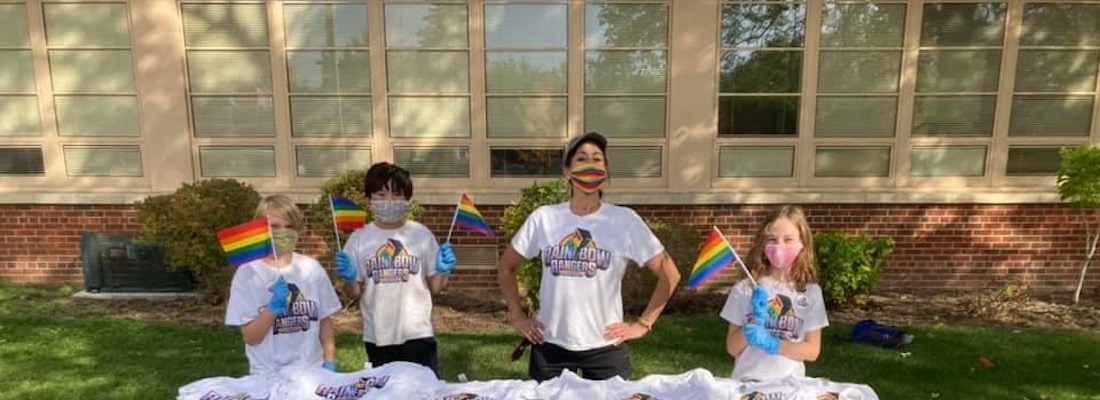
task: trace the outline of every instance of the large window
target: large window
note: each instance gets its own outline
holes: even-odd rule
[[[59,137],[66,138],[62,148],[67,176],[141,177],[143,173],[140,147],[137,140],[141,135],[140,123],[130,44],[128,8],[126,3],[49,3],[42,4],[58,132]],[[80,139],[94,137],[98,140]]]
[[[286,52],[291,135],[295,150],[296,176],[323,178],[338,175],[348,170],[367,168],[371,162],[371,147],[364,145],[373,135],[373,105],[371,95],[371,73],[367,3],[328,3],[313,2],[283,4],[283,21]]]
[[[1089,136],[1093,121],[1100,49],[1100,4],[1025,3],[1023,9],[1019,54],[1017,60],[1009,129],[1009,150],[1006,169],[1007,176],[1051,175],[1057,172],[1060,158],[1058,152],[1060,146],[1082,144]]]
[[[186,1],[181,4],[186,51],[193,132],[199,144],[199,171],[202,177],[276,177],[275,151],[271,145],[276,134],[271,61],[268,26],[267,4],[261,3],[203,3]]]
[[[400,145],[402,139],[465,139],[471,137],[470,102],[469,10],[467,4],[403,4],[393,1],[385,4],[386,73],[389,96],[389,133],[397,142],[394,152],[395,161],[402,162],[416,175],[428,177],[470,177],[469,152],[464,140],[455,142],[454,146],[432,147]],[[424,160],[432,160],[433,165],[412,165],[424,164]]]
[[[39,176],[45,173],[41,143],[42,134],[31,48],[26,5],[20,4],[0,4],[0,26],[4,26],[5,33],[0,36],[0,78],[0,148],[0,176]]]

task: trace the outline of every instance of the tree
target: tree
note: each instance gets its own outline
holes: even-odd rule
[[[1098,241],[1100,237],[1100,147],[1094,146],[1082,146],[1073,148],[1062,148],[1061,153],[1062,162],[1058,173],[1058,190],[1063,201],[1068,201],[1081,211],[1086,230],[1086,255],[1081,269],[1080,276],[1074,296],[1074,304],[1078,303],[1088,268],[1096,252]],[[1090,219],[1096,220],[1098,229],[1094,231]]]

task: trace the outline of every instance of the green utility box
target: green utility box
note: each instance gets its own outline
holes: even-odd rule
[[[108,234],[92,232],[84,232],[82,236],[81,249],[85,290],[92,293],[101,292],[190,292],[194,286],[193,276],[186,270],[172,271],[167,264],[163,249],[158,246],[134,243],[132,234]]]

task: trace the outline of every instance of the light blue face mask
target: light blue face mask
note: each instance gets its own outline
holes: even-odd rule
[[[386,223],[396,223],[402,221],[405,217],[409,208],[409,202],[406,200],[372,200],[370,204],[372,217],[375,221]]]

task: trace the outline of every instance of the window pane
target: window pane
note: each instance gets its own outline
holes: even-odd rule
[[[1060,168],[1061,162],[1060,147],[1034,147],[1010,146],[1008,152],[1007,166],[1006,175],[1011,176],[1046,175],[1056,175]]]
[[[610,138],[639,137],[665,137],[665,97],[585,97],[585,131],[597,131]]]
[[[819,92],[824,93],[895,93],[898,89],[901,55],[899,51],[823,51],[820,55],[820,67],[818,79]]]
[[[946,4],[924,4],[920,46],[1002,46],[1004,34],[1004,24],[1007,11],[1007,3],[976,3]]]
[[[901,47],[904,27],[906,5],[902,4],[837,4],[828,3],[824,4],[821,43],[822,47]]]
[[[817,101],[817,112],[815,118],[815,136],[822,137],[894,137],[897,107],[897,97],[819,97]]]
[[[11,93],[17,92],[32,93],[36,92],[35,84],[35,80],[31,55],[31,51],[27,50],[0,50],[0,93],[6,92]]]
[[[785,147],[721,147],[719,153],[719,177],[793,177],[794,147],[783,146]]]
[[[372,164],[371,151],[369,147],[344,148],[342,147],[300,146],[296,148],[297,168],[297,177],[331,177],[338,176],[348,171],[355,170],[366,170]]]
[[[27,21],[27,12],[26,7],[22,4],[0,4],[0,26],[5,26],[5,33],[0,36],[0,46],[26,47],[30,45]]]
[[[49,46],[130,46],[127,4],[45,4],[43,7],[46,26],[47,42]]]
[[[959,146],[957,147],[920,147],[912,149],[910,175],[915,176],[984,176],[986,152],[986,146]]]
[[[607,155],[609,176],[621,178],[659,178],[661,174],[662,152],[660,147],[622,147],[610,146]]]
[[[273,102],[270,97],[202,97],[192,96],[192,101],[195,137],[275,137]]]
[[[720,92],[725,93],[799,93],[802,64],[802,51],[726,51],[721,53],[720,68]]]
[[[369,51],[287,51],[289,87],[292,93],[355,93],[370,94],[370,70]]]
[[[857,148],[817,147],[815,157],[815,177],[888,177],[890,168],[890,147],[861,147]]]
[[[35,137],[41,135],[40,117],[37,99],[35,96],[0,96],[0,137]]]
[[[788,4],[726,4],[722,6],[722,13],[720,23],[720,38],[722,46],[735,47],[802,47],[805,29],[805,8],[803,4],[795,3]]]
[[[56,96],[55,101],[60,136],[141,136],[137,98],[133,96]]]
[[[1072,4],[1045,4],[1029,3],[1024,5],[1024,11],[1021,38],[1021,45],[1028,46],[1095,46],[1100,45],[1100,15],[1100,5]]]
[[[273,147],[204,147],[200,150],[200,165],[202,177],[219,178],[258,177],[272,177],[276,176],[275,167],[275,151]]]
[[[916,92],[996,92],[999,79],[999,69],[1001,61],[1001,50],[945,50],[943,51],[921,51],[918,61],[917,79]]]
[[[537,98],[489,97],[487,103],[488,137],[536,137],[545,138],[566,136],[567,122],[567,101],[565,97]]]
[[[439,147],[429,148],[395,147],[394,152],[395,164],[406,167],[412,176],[429,177],[453,177],[464,178],[469,177],[469,162],[468,149],[464,147]]]
[[[561,149],[513,149],[493,148],[490,153],[491,169],[491,177],[562,177],[562,160],[563,154]]]
[[[135,177],[143,176],[141,153],[138,146],[104,146],[100,147],[86,146],[65,146],[63,150],[65,159],[67,176]]]
[[[286,4],[284,8],[284,14],[286,34],[287,47],[369,47],[367,4]]]
[[[269,47],[266,8],[266,4],[183,4],[181,7],[186,47]]]
[[[192,93],[270,93],[272,89],[271,77],[270,56],[268,51],[190,51],[187,56],[190,86]]]
[[[469,93],[469,60],[467,51],[388,51],[387,55],[388,87],[390,93]]]
[[[470,137],[470,109],[469,98],[464,97],[416,98],[399,98],[391,97],[389,102],[390,118],[390,133],[392,137]]]
[[[485,5],[484,11],[485,39],[487,48],[502,47],[521,47],[526,48],[557,47],[562,48],[567,46],[567,4],[534,4],[530,5],[508,4],[506,5]]]
[[[719,98],[719,135],[738,134],[757,135],[764,134],[798,134],[798,128],[799,96],[748,96],[742,97],[724,96]]]
[[[387,46],[396,47],[467,47],[467,7],[463,5],[385,5],[385,34]]]
[[[488,93],[567,93],[567,55],[565,51],[543,52],[486,52],[486,84]]]
[[[1094,102],[1092,96],[1034,96],[1018,95],[1013,97],[1009,131],[1009,136],[1089,136]]]
[[[372,103],[370,97],[304,97],[294,96],[290,100],[292,127],[292,136],[300,137],[370,137],[372,133]]]
[[[8,148],[0,147],[0,175],[26,175],[39,176],[44,175],[44,163],[42,151],[38,148]]]
[[[1089,92],[1094,91],[1096,87],[1097,69],[1100,64],[1100,51],[1092,50],[1071,51],[1059,50],[1036,50],[1022,49],[1019,53],[1015,84],[1017,92]]]
[[[913,125],[913,134],[925,136],[971,136],[975,135],[986,136],[991,135],[995,108],[996,96],[918,96],[915,100],[915,107]]]
[[[131,55],[129,50],[49,50],[49,56],[52,81],[55,92],[67,93],[72,92],[76,93],[101,92],[134,92]]]
[[[585,92],[590,93],[666,93],[666,79],[667,73],[666,52],[662,51],[590,51],[586,53],[585,76]]]
[[[586,48],[609,47],[667,47],[668,39],[668,6],[663,4],[634,4],[630,5],[596,4],[586,4],[585,9],[585,44]]]

